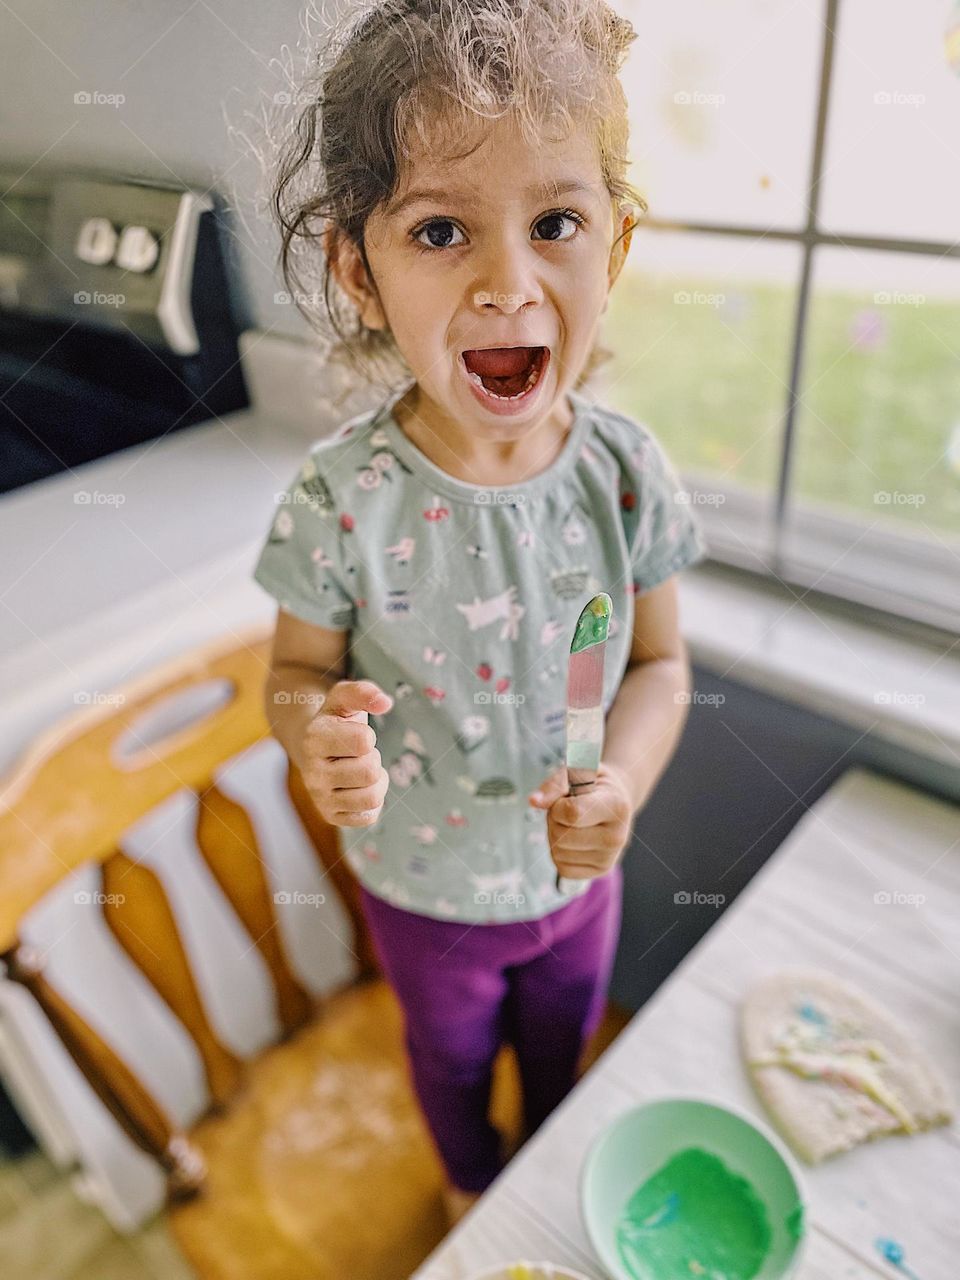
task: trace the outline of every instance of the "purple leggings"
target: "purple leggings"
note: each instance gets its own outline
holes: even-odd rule
[[[574,1086],[580,1055],[602,1018],[621,922],[623,869],[619,864],[572,901],[539,919],[505,923],[476,924],[433,918],[398,908],[361,887],[361,900],[379,962],[404,1011],[406,1044],[416,1093],[451,1184],[467,1191],[483,1191],[501,1170],[500,1135],[488,1118],[493,1063],[503,1039],[514,1046],[521,1075],[525,1132],[528,1137]]]

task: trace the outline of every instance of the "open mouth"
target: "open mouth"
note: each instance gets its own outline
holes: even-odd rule
[[[519,401],[532,392],[538,384],[549,359],[549,348],[542,346],[517,346],[466,350],[460,354],[468,377],[484,394],[494,399],[506,401]]]

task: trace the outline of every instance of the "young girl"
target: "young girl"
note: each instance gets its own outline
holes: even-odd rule
[[[603,353],[593,346],[609,291],[623,263],[639,198],[626,179],[626,104],[617,74],[635,31],[601,0],[386,0],[341,34],[282,166],[275,199],[284,232],[284,275],[296,297],[313,269],[337,339],[371,378],[390,361],[398,372],[383,403],[315,443],[280,505],[254,577],[280,604],[266,705],[275,733],[301,771],[320,815],[338,827],[382,967],[402,1006],[413,1083],[448,1177],[447,1204],[453,1220],[496,1177],[504,1158],[487,1114],[493,1061],[504,1039],[516,1048],[528,1135],[572,1088],[583,1048],[600,1020],[620,926],[622,866],[632,824],[675,750],[688,703],[689,666],[677,624],[675,573],[704,554],[702,537],[667,457],[648,428],[589,399],[580,387]],[[605,671],[605,745],[597,783],[587,794],[568,797],[564,760],[567,664],[574,626],[583,604],[602,589],[614,600]],[[573,898],[557,891],[556,872],[585,884]]]

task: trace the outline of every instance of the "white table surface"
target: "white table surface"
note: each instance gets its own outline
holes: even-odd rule
[[[488,1267],[522,1258],[564,1264],[595,1280],[605,1277],[586,1237],[579,1211],[578,1177],[586,1149],[608,1121],[645,1099],[696,1091],[770,1123],[741,1065],[738,1039],[740,1002],[753,983],[785,966],[813,965],[859,985],[909,1026],[943,1071],[956,1100],[960,1078],[960,809],[868,771],[850,770],[812,807],[754,879],[411,1280],[465,1280]],[[877,1237],[894,1238],[905,1247],[905,1261],[921,1280],[956,1280],[960,1275],[960,1135],[956,1122],[924,1134],[886,1137],[812,1167],[799,1162],[808,1191],[808,1245],[797,1280],[904,1280],[904,1272],[883,1261],[873,1243]],[[875,894],[926,895],[920,906],[876,903]]]

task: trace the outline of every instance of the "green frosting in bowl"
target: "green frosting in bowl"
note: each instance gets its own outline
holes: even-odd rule
[[[679,1151],[639,1187],[627,1203],[617,1225],[616,1239],[619,1257],[628,1274],[638,1280],[749,1280],[760,1271],[771,1245],[772,1233],[766,1208],[750,1181],[733,1172],[719,1157],[695,1145]],[[796,1239],[802,1232],[802,1205],[799,1218],[792,1224]]]

